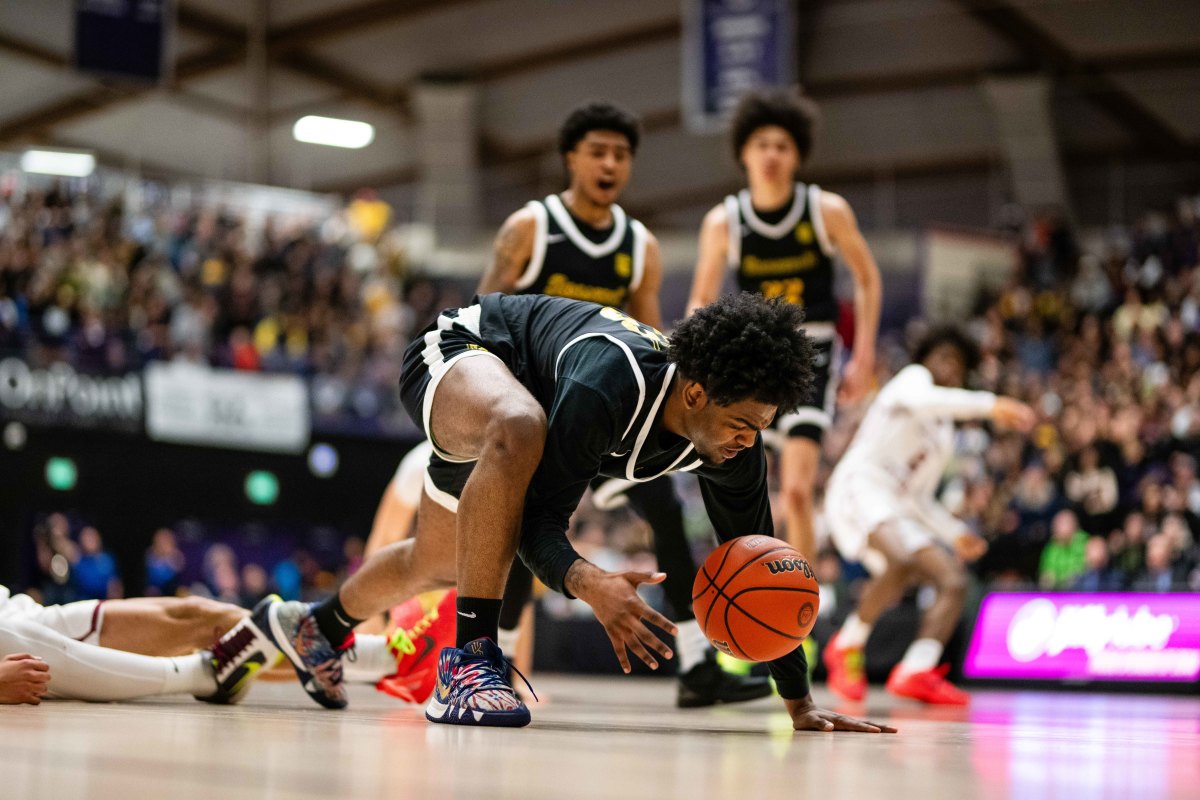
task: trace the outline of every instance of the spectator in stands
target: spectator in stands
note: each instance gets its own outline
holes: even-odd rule
[[[1136,591],[1153,592],[1167,592],[1184,584],[1184,576],[1179,574],[1173,559],[1173,550],[1171,542],[1165,534],[1154,535],[1147,543],[1145,567],[1141,575],[1135,580],[1132,588]]]
[[[1092,536],[1087,539],[1085,554],[1085,571],[1076,578],[1071,588],[1076,591],[1093,592],[1118,591],[1124,588],[1124,582],[1120,572],[1109,567],[1109,557],[1108,544],[1104,538],[1099,536]]]
[[[145,561],[146,566],[145,591],[146,596],[174,596],[179,589],[182,573],[186,563],[185,556],[178,546],[174,531],[166,527],[157,529],[152,538],[151,546],[146,550]]]
[[[79,532],[79,557],[72,566],[72,580],[77,599],[109,599],[121,597],[124,592],[115,561],[109,553],[104,550],[101,536],[97,529],[88,525]]]
[[[1068,589],[1086,569],[1086,552],[1088,535],[1080,529],[1075,513],[1065,508],[1054,515],[1051,528],[1051,538],[1042,551],[1039,574],[1039,584],[1046,589]]]

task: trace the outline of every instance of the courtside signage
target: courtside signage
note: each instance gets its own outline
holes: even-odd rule
[[[1200,594],[1098,593],[998,593],[987,594],[981,605],[963,669],[965,677],[984,679],[1069,681],[1153,682],[1189,682],[1200,680]]]

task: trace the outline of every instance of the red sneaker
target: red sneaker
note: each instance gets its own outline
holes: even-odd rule
[[[396,673],[377,681],[376,689],[407,702],[423,703],[432,695],[436,681],[438,658],[443,648],[454,646],[456,629],[456,591],[450,590],[445,593],[436,606],[426,612],[419,598],[413,598],[392,610],[388,646],[396,660],[397,668]]]
[[[915,699],[928,704],[943,705],[965,706],[969,704],[970,698],[968,694],[944,679],[951,666],[943,665],[931,670],[903,673],[898,664],[891,673],[886,684],[887,690],[897,696]]]
[[[864,669],[864,650],[860,647],[850,647],[842,648],[838,646],[838,637],[836,633],[825,648],[822,658],[828,672],[827,685],[830,690],[843,699],[856,702],[864,700],[867,692],[867,681]]]

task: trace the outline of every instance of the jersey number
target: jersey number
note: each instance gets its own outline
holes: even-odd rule
[[[761,293],[768,299],[782,297],[789,303],[799,305],[803,303],[803,299],[805,284],[803,279],[796,278],[777,280],[766,280],[761,283]]]
[[[601,308],[600,315],[606,319],[619,323],[623,328],[640,336],[651,342],[655,349],[664,349],[668,343],[667,337],[656,329],[635,320],[617,309],[610,307]]]

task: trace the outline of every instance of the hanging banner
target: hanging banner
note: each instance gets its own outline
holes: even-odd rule
[[[988,594],[981,604],[963,668],[964,675],[970,678],[1013,680],[1139,682],[1192,682],[1200,680],[1200,594],[1174,593],[995,593]]]
[[[796,80],[794,44],[796,34],[791,0],[683,0],[683,104],[686,125],[694,132],[709,132],[720,129],[743,91],[764,87],[792,85]]]
[[[171,0],[75,0],[74,65],[79,71],[149,83],[163,83],[169,74],[168,37],[173,17]]]
[[[143,400],[140,376],[134,373],[118,376],[92,376],[80,373],[67,363],[55,363],[44,368],[33,366],[16,357],[0,357],[0,420],[11,420],[33,425],[115,429],[133,433],[140,431],[142,424]]]

